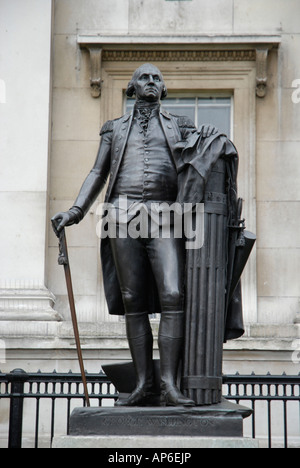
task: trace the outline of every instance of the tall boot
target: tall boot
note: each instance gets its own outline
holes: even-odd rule
[[[126,322],[126,329],[129,346],[136,374],[136,388],[127,399],[117,401],[115,406],[143,406],[149,404],[154,394],[154,380],[153,357],[153,337],[148,314],[126,314],[125,318]]]
[[[195,406],[195,402],[185,397],[180,391],[177,386],[177,374],[182,352],[183,340],[184,312],[180,311],[178,312],[162,312],[158,340],[160,355],[161,385],[161,404],[168,406]]]

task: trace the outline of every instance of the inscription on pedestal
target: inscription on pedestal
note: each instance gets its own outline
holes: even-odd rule
[[[201,428],[205,429],[211,426],[215,426],[216,424],[214,420],[207,418],[196,419],[190,418],[168,416],[154,417],[147,417],[143,416],[139,417],[133,417],[129,416],[125,417],[119,416],[111,416],[107,417],[101,417],[101,425],[106,426],[121,426],[140,427],[142,428],[146,426],[153,427],[169,427],[173,428],[178,427],[185,428],[183,427],[194,428]]]

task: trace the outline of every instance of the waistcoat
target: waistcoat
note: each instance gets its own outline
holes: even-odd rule
[[[122,196],[127,196],[129,200],[146,202],[149,201],[168,201],[172,202],[176,200],[177,192],[177,173],[169,147],[158,116],[158,112],[153,110],[149,121],[147,130],[145,133],[139,124],[137,114],[133,119],[127,143],[122,161],[114,187],[112,195],[112,199]]]

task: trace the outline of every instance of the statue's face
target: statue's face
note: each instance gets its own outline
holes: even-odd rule
[[[164,86],[164,82],[161,74],[159,70],[151,64],[140,67],[137,71],[137,76],[135,82],[135,90],[136,98],[140,100],[145,100],[151,102],[159,101],[161,97]]]

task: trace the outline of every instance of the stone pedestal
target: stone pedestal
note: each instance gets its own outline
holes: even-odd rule
[[[52,448],[63,448],[67,449],[82,448],[92,448],[111,449],[111,453],[115,456],[119,454],[115,450],[130,449],[134,453],[133,449],[143,449],[145,460],[151,460],[151,452],[145,451],[145,449],[163,449],[164,453],[171,449],[181,452],[186,449],[197,449],[210,448],[214,449],[219,448],[241,448],[259,448],[259,444],[257,440],[246,438],[237,438],[223,437],[215,438],[205,437],[167,436],[163,437],[147,436],[65,436],[53,438]],[[158,452],[152,451],[152,460],[154,456],[159,457]]]
[[[225,400],[220,404],[203,407],[186,408],[182,407],[132,407],[98,408],[94,407],[86,408],[76,408],[70,416],[70,436],[149,436],[162,437],[166,436],[205,437],[243,437],[243,419],[251,414],[251,410],[242,406],[233,404]]]
[[[102,408],[76,408],[71,415],[70,422],[70,436],[55,437],[51,448],[98,448],[114,450],[106,452],[106,456],[119,456],[124,448],[134,450],[143,449],[143,452],[138,452],[148,461],[154,456],[159,457],[161,453],[168,454],[168,449],[172,449],[172,454],[177,453],[192,453],[192,449],[209,448],[260,448],[257,440],[243,438],[243,419],[251,414],[251,410],[224,400],[220,404],[208,406],[190,408],[178,407],[154,407],[132,408],[128,407]],[[156,451],[152,449],[161,449],[161,451]],[[188,448],[191,452],[185,452]]]

